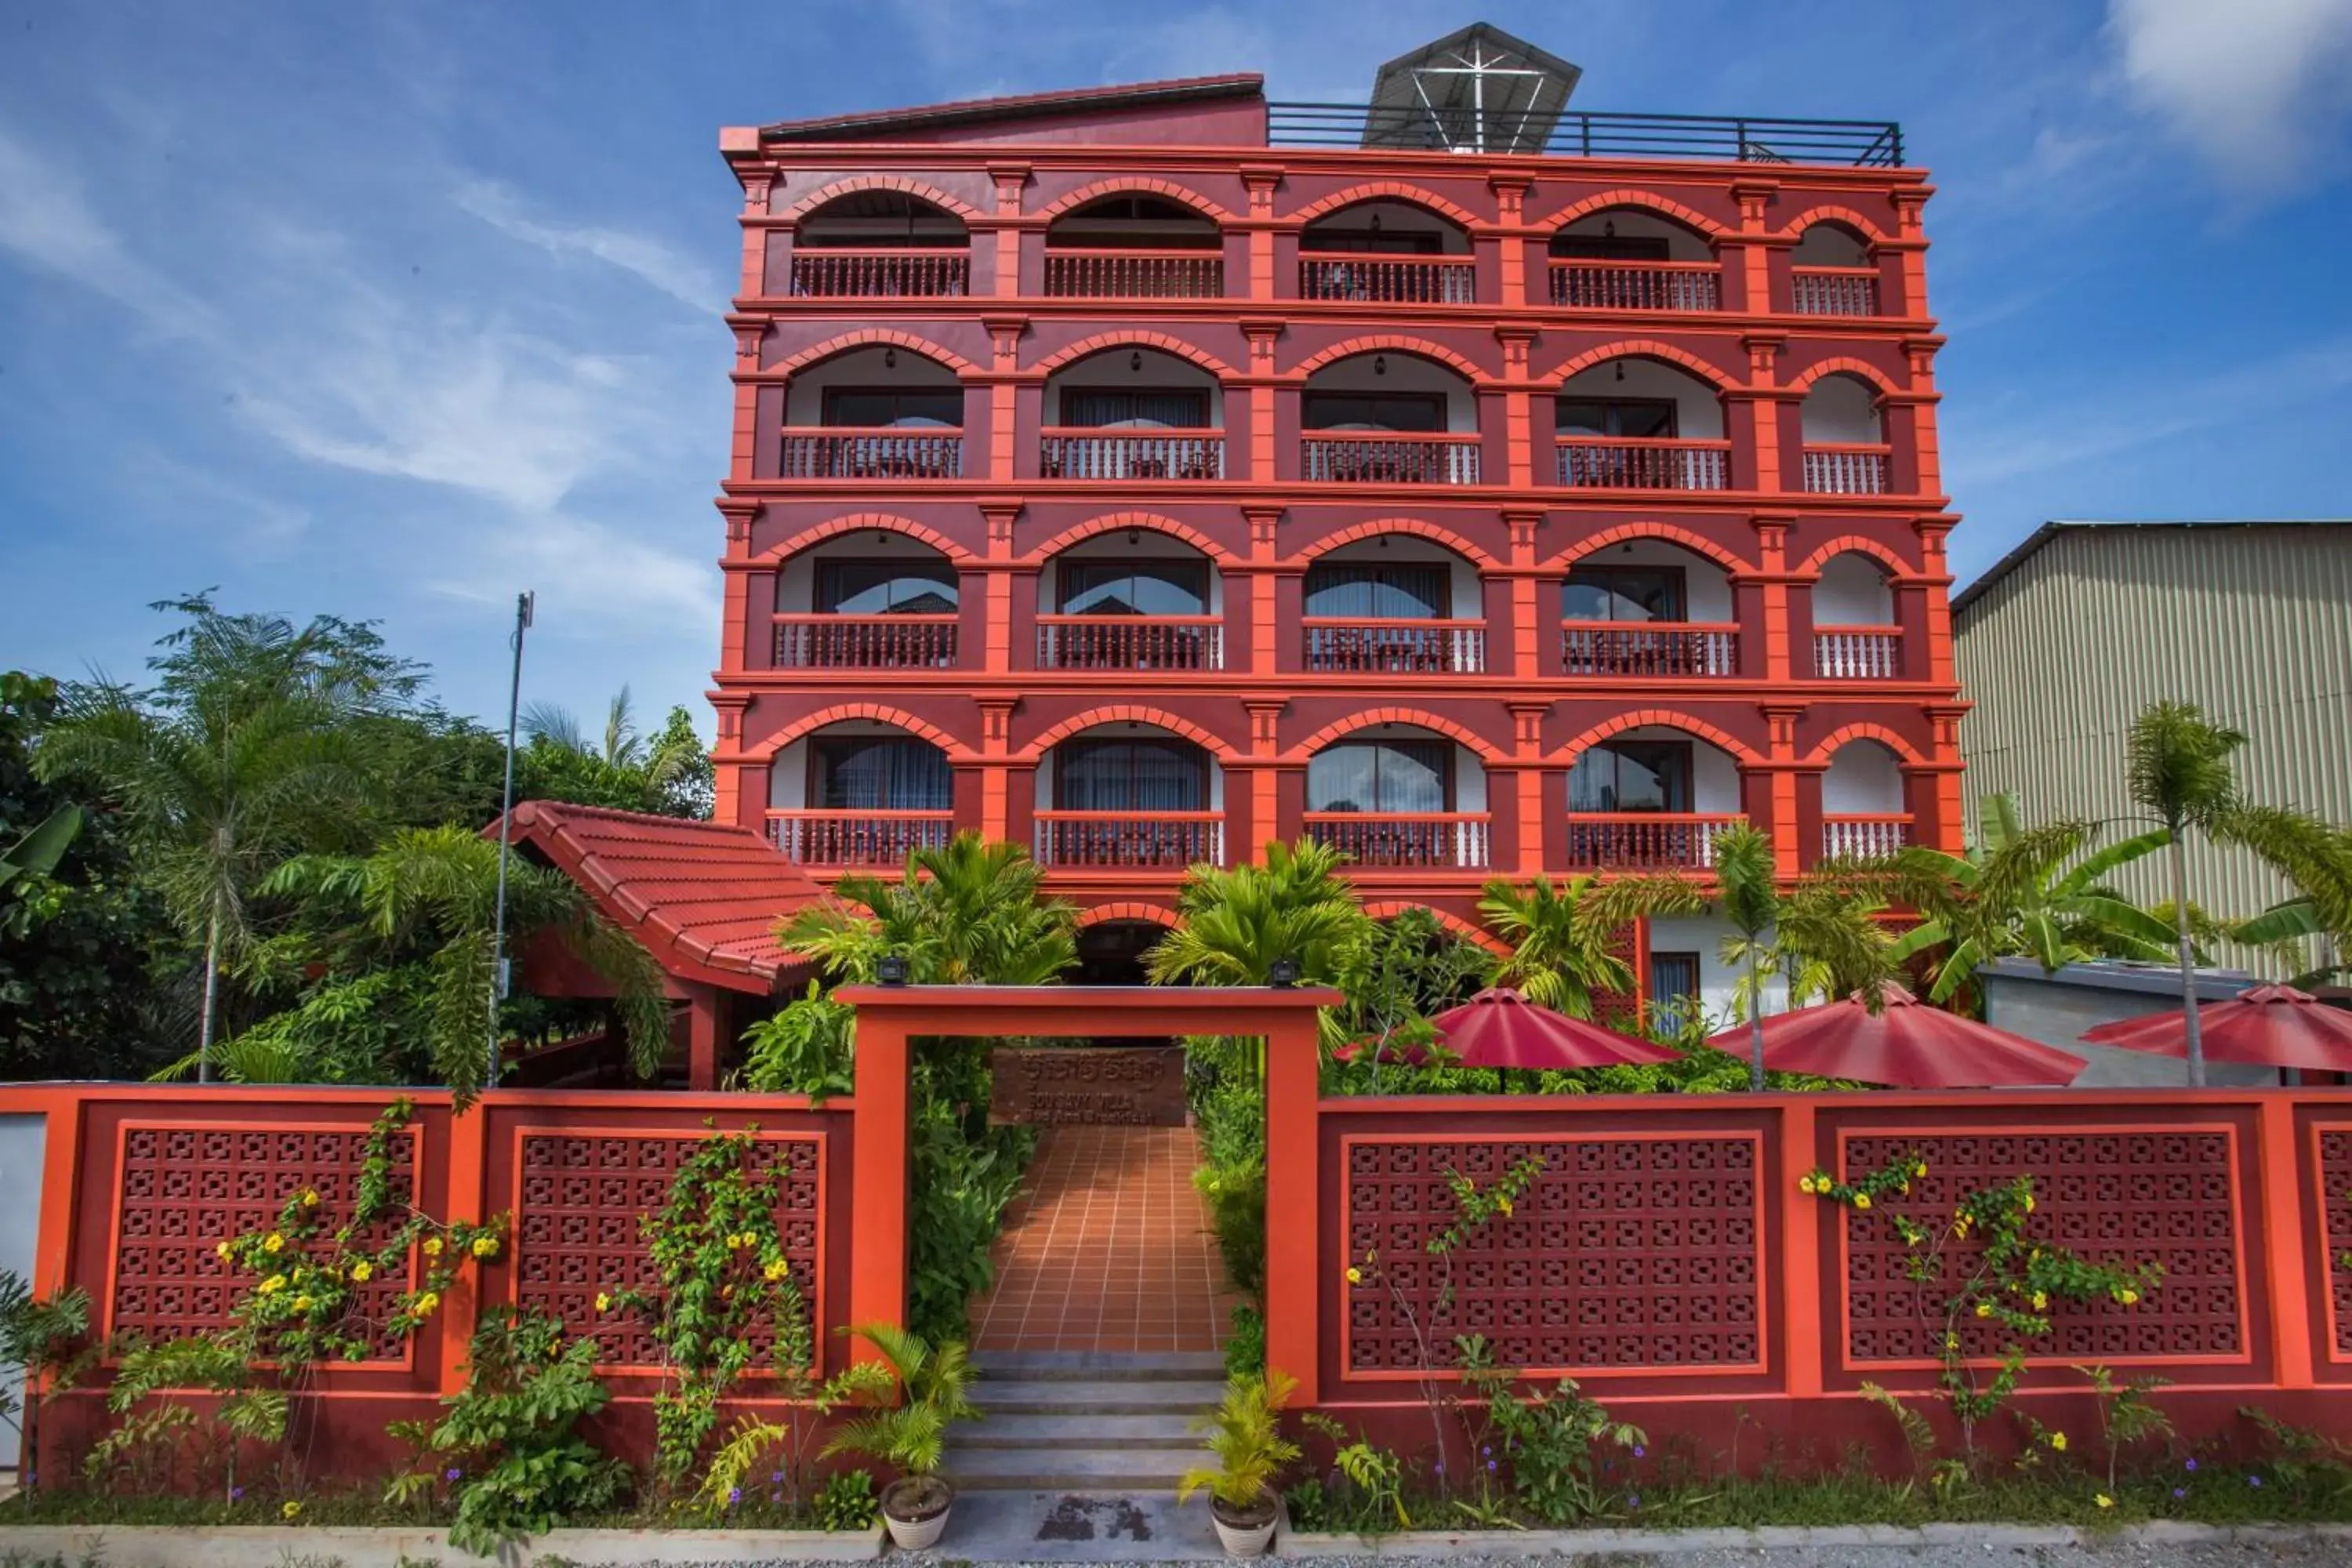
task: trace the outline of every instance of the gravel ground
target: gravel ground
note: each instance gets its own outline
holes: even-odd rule
[[[1461,1556],[1451,1560],[1491,1564],[1495,1568],[2263,1568],[2263,1564],[2308,1565],[2352,1563],[2352,1540],[2321,1538],[2200,1544],[2113,1542],[2086,1546],[1857,1546],[1816,1548],[1711,1549],[1659,1554],[1624,1552],[1517,1558]],[[893,1553],[884,1561],[945,1565],[965,1561],[945,1548],[914,1554]],[[1397,1557],[1314,1558],[1330,1568],[1392,1568]],[[1065,1561],[1024,1564],[1019,1568],[1067,1568]],[[1286,1560],[1278,1554],[1264,1561],[1276,1564]]]

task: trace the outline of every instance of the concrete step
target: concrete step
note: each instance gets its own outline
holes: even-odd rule
[[[1011,1382],[1073,1381],[1114,1382],[1220,1381],[1226,1375],[1222,1352],[989,1352],[975,1357],[975,1368],[981,1379]]]
[[[960,1489],[976,1490],[1079,1491],[1093,1489],[1172,1490],[1185,1469],[1210,1466],[1213,1460],[1203,1449],[1118,1449],[1087,1452],[1053,1449],[967,1449],[959,1446],[949,1450],[941,1468],[944,1475]]]
[[[1200,1449],[1203,1439],[1189,1415],[1095,1415],[1061,1413],[1047,1415],[991,1415],[954,1429],[952,1442],[957,1448],[1107,1451],[1121,1449]]]
[[[1031,1381],[982,1381],[972,1389],[973,1402],[988,1415],[1037,1415],[1078,1416],[1195,1415],[1216,1406],[1223,1395],[1223,1382],[1171,1380],[1128,1382],[1050,1379]]]

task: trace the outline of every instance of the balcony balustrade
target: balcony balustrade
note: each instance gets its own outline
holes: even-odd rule
[[[1735,624],[1691,623],[1566,621],[1561,626],[1563,670],[1566,675],[1651,678],[1732,677],[1738,673],[1738,626]]]
[[[1885,443],[1855,444],[1806,444],[1802,453],[1803,489],[1811,494],[1881,495],[1890,490],[1891,448]]]
[[[1054,810],[1034,813],[1034,847],[1038,861],[1045,867],[1072,869],[1147,868],[1180,869],[1200,861],[1223,861],[1223,814],[1217,812],[1089,812]]]
[[[1470,257],[1350,255],[1301,255],[1299,261],[1299,292],[1303,300],[1415,304],[1469,304],[1475,302],[1475,263]]]
[[[1908,814],[1825,814],[1822,819],[1822,856],[1826,858],[1856,858],[1890,855],[1908,844],[1912,819]]]
[[[1479,438],[1474,435],[1314,431],[1302,437],[1302,478],[1311,483],[1473,485],[1481,481]]]
[[[1792,303],[1794,313],[1822,316],[1871,317],[1878,314],[1878,270],[1874,268],[1841,268],[1797,267],[1791,268]]]
[[[1558,442],[1558,483],[1570,488],[1605,488],[1654,490],[1721,490],[1727,487],[1730,447],[1728,440],[1563,437]]]
[[[1571,867],[1626,870],[1706,869],[1713,865],[1713,847],[1717,836],[1745,820],[1740,816],[1668,813],[1570,814],[1567,817],[1566,863]]]
[[[1360,620],[1307,616],[1304,620],[1306,668],[1318,673],[1427,675],[1480,673],[1486,669],[1486,631],[1483,622],[1454,620]]]
[[[962,473],[962,431],[935,428],[786,428],[782,437],[779,477],[789,479],[952,479]]]
[[[781,668],[949,668],[955,661],[958,622],[957,616],[909,615],[866,616],[818,615],[778,615],[773,617],[773,665]]]
[[[1489,815],[1483,813],[1377,814],[1308,812],[1302,820],[1308,837],[1345,853],[1357,867],[1368,868],[1483,869],[1489,865]]]
[[[1223,257],[1219,252],[1193,250],[1079,250],[1045,253],[1045,289],[1048,296],[1088,298],[1219,299],[1224,294]]]
[[[966,251],[938,248],[860,249],[797,249],[792,257],[791,289],[794,296],[871,298],[966,296],[970,291],[970,258]]]
[[[1902,632],[1899,626],[1816,626],[1813,637],[1814,672],[1819,679],[1894,679],[1900,673]]]
[[[1045,479],[1092,480],[1213,480],[1224,477],[1224,440],[1222,432],[1107,431],[1091,428],[1048,428],[1041,433],[1040,473]]]
[[[1210,670],[1223,668],[1222,621],[1214,616],[1143,616],[1078,615],[1037,617],[1037,668],[1048,669],[1091,670]]]
[[[1720,310],[1720,266],[1715,263],[1574,260],[1552,260],[1549,269],[1550,300],[1553,304],[1579,310],[1707,312]]]
[[[768,834],[782,855],[800,865],[822,867],[866,867],[899,865],[915,849],[944,847],[954,835],[952,810],[835,810],[795,809],[767,812]]]

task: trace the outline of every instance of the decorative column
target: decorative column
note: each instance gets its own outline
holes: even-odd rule
[[[1748,578],[1756,587],[1761,609],[1762,673],[1767,680],[1786,681],[1792,677],[1791,642],[1795,635],[1790,604],[1790,582],[1786,556],[1787,533],[1797,519],[1795,512],[1757,512],[1749,520],[1756,532],[1759,570]],[[1743,659],[1743,674],[1755,668]]]
[[[1958,687],[1948,595],[1951,576],[1945,549],[1947,536],[1958,519],[1948,513],[1935,513],[1914,518],[1912,526],[1921,543],[1922,569],[1918,577],[1897,584],[1897,595],[1917,595],[1916,616],[1921,626],[1925,647],[1925,679],[1943,687]],[[1907,636],[1911,616],[1905,616]]]
[[[723,498],[716,503],[726,522],[726,550],[722,563],[724,604],[719,672],[721,679],[751,668],[766,668],[773,666],[772,637],[767,636],[774,605],[776,570],[755,570],[749,552],[752,527],[761,510],[760,501],[737,498]],[[759,624],[759,634],[752,629],[755,614]],[[755,645],[758,662],[752,663]]]
[[[1926,316],[1925,252],[1927,245],[1922,223],[1922,210],[1929,194],[1924,187],[1895,192],[1891,197],[1897,215],[1897,233],[1895,238],[1873,247],[1880,258],[1892,258],[1894,276],[1899,279],[1899,299],[1880,300],[1882,312],[1919,320]],[[1882,262],[1881,290],[1886,293],[1888,268]]]
[[[1895,454],[1895,464],[1909,464],[1910,492],[1926,496],[1942,495],[1939,443],[1934,410],[1940,398],[1934,383],[1933,365],[1936,353],[1945,341],[1940,336],[1906,339],[1903,344],[1910,367],[1910,385],[1906,393],[1886,398],[1889,406],[1901,408],[1908,429],[1900,440],[1891,430],[1887,436]],[[1899,472],[1890,477],[1900,489],[1904,476]]]
[[[1787,488],[1783,470],[1781,395],[1777,390],[1777,359],[1787,340],[1786,332],[1755,332],[1742,335],[1741,342],[1749,358],[1748,387],[1728,395],[1735,408],[1742,400],[1748,404],[1751,453],[1748,465],[1748,488],[1763,493],[1780,493]],[[1740,478],[1735,473],[1732,483],[1738,489]]]
[[[732,375],[735,392],[729,482],[749,481],[758,476],[758,454],[763,434],[760,414],[763,383],[759,379],[763,342],[770,323],[765,317],[734,314],[725,318],[736,339],[736,360]],[[780,385],[772,401],[775,410],[774,425],[780,428],[782,423],[782,394],[784,389]]]
[[[1284,510],[1277,506],[1245,506],[1242,509],[1248,529],[1249,644],[1246,665],[1253,677],[1266,679],[1282,667],[1278,638],[1280,626],[1276,574],[1273,569],[1277,557],[1277,530]]]
[[[743,715],[752,700],[751,693],[719,691],[708,696],[715,710],[717,733],[712,754],[714,768],[714,822],[735,824],[757,831],[764,831],[768,796],[764,765],[740,755]],[[763,786],[755,791],[745,788],[755,780]]]
[[[1776,181],[1742,179],[1734,181],[1729,189],[1740,211],[1738,235],[1718,241],[1718,253],[1722,255],[1724,309],[1754,316],[1774,313],[1780,309],[1774,299],[1770,257],[1775,246],[1767,230],[1767,211],[1780,191]]]
[[[1538,334],[1535,327],[1507,323],[1495,327],[1495,335],[1504,353],[1503,385],[1500,396],[1505,411],[1503,433],[1507,481],[1512,489],[1529,489],[1536,483],[1532,469],[1534,440],[1532,426],[1529,350]]]
[[[1249,699],[1243,702],[1248,720],[1251,764],[1247,767],[1249,811],[1246,822],[1238,826],[1247,830],[1247,844],[1238,845],[1228,839],[1225,858],[1234,863],[1264,864],[1265,843],[1284,836],[1280,800],[1281,770],[1275,763],[1279,752],[1279,719],[1287,708],[1287,699]],[[1233,802],[1233,781],[1228,779],[1228,809]]]
[[[1919,843],[1955,854],[1962,853],[1965,843],[1962,795],[1963,767],[1958,742],[1958,727],[1968,703],[1931,704],[1925,710],[1930,721],[1934,744],[1933,762],[1906,770],[1907,798],[1905,805],[1913,816],[1914,834]]]
[[[1801,868],[1797,786],[1798,760],[1795,734],[1796,725],[1806,710],[1804,704],[1760,703],[1759,709],[1768,722],[1769,755],[1763,767],[1769,819],[1764,826],[1774,846],[1776,874],[1784,879],[1796,877]]]
[[[856,1221],[850,1228],[849,1322],[902,1324],[907,1302],[909,1037],[907,1024],[885,1008],[874,1008],[858,1016],[852,1116],[851,1175]],[[879,1354],[861,1339],[851,1349],[852,1361],[876,1360]]]
[[[986,566],[981,649],[981,670],[991,675],[1007,674],[1014,668],[1013,594],[1015,574],[1009,567],[1014,557],[1014,527],[1023,507],[1017,497],[983,498],[978,504],[985,525],[984,560]]]
[[[1550,710],[1545,702],[1513,702],[1506,705],[1513,721],[1513,781],[1517,822],[1516,875],[1531,879],[1543,874],[1546,861],[1545,800],[1552,773],[1541,768],[1542,725]]]
[[[989,445],[986,478],[993,483],[1011,483],[1016,477],[1015,462],[1019,446],[1019,385],[1018,355],[1020,340],[1029,324],[1029,317],[1007,314],[983,317],[982,325],[991,336],[992,363],[988,375]],[[970,472],[968,452],[966,477],[982,477]]]
[[[1247,195],[1248,247],[1248,270],[1244,287],[1237,292],[1254,302],[1270,302],[1278,297],[1276,286],[1276,243],[1274,201],[1285,172],[1279,165],[1246,165],[1239,172]]]
[[[975,704],[982,721],[979,818],[977,827],[987,839],[1025,842],[1034,801],[1014,801],[1011,785],[1014,773],[1009,749],[1009,719],[1020,700],[1014,696],[990,695],[979,698]],[[1023,837],[1015,841],[1016,817]]]
[[[1532,177],[1522,174],[1491,174],[1487,182],[1497,205],[1497,225],[1502,232],[1497,239],[1498,259],[1499,305],[1505,309],[1519,309],[1528,304],[1528,241],[1523,233],[1525,199],[1532,184]]]
[[[1246,479],[1261,486],[1274,482],[1280,471],[1277,419],[1278,378],[1276,364],[1276,344],[1284,324],[1276,319],[1245,318],[1239,323],[1248,343],[1247,372],[1244,382],[1250,409]]]
[[[1505,508],[1501,513],[1509,538],[1510,601],[1508,672],[1518,680],[1532,680],[1544,667],[1542,650],[1543,632],[1539,614],[1536,532],[1545,514],[1539,510]]]
[[[1021,276],[1024,195],[1031,174],[1030,164],[1008,162],[989,163],[988,170],[995,187],[995,216],[1000,221],[995,230],[994,275],[992,298],[1016,298],[1024,294]]]
[[[766,281],[772,235],[782,237],[788,242],[793,231],[791,224],[776,222],[769,217],[769,200],[777,172],[772,168],[740,167],[737,172],[744,184],[745,203],[740,220],[743,236],[738,298],[763,297],[767,292]]]

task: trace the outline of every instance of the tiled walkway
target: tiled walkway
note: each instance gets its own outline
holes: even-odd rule
[[[1206,1212],[1190,1180],[1200,1158],[1192,1129],[1073,1126],[1044,1129],[1023,1195],[1012,1206],[996,1250],[997,1283],[972,1310],[975,1348],[982,1351],[1201,1352],[1217,1350],[1235,1297],[1227,1285]]]

